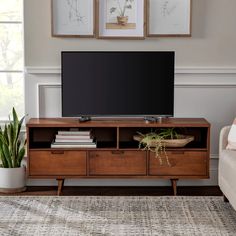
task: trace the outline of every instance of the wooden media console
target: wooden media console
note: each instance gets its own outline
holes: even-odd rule
[[[60,195],[62,190],[65,179],[78,178],[78,179],[87,178],[105,178],[110,179],[114,178],[157,179],[170,179],[173,187],[174,195],[177,195],[177,179],[204,179],[209,178],[210,135],[210,125],[204,118],[165,118],[158,122],[153,122],[147,123],[143,120],[94,120],[86,122],[79,122],[78,119],[70,118],[56,118],[40,119],[32,118],[27,122],[28,158],[27,172],[29,178],[42,179],[58,179],[58,195]],[[165,160],[162,166],[153,152],[140,150],[139,143],[132,138],[138,132],[147,133],[152,131],[173,127],[181,131],[182,134],[194,136],[194,141],[181,148],[166,148],[166,152],[169,158],[170,166],[166,165]],[[77,128],[80,130],[91,130],[96,140],[97,144],[97,148],[51,148],[51,144],[55,137],[58,131],[67,131],[72,128]]]

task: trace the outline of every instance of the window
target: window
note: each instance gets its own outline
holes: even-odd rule
[[[23,68],[24,64],[23,53],[23,0],[0,0],[0,120],[8,120],[8,115],[14,105],[20,117],[24,114],[24,79]]]

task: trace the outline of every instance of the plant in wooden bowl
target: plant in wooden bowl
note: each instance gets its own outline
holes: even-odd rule
[[[159,159],[160,165],[163,165],[163,155],[166,160],[167,166],[171,166],[168,156],[166,152],[166,147],[170,147],[174,148],[179,147],[183,147],[190,142],[194,140],[194,137],[181,134],[178,133],[175,129],[176,128],[164,128],[166,129],[162,129],[158,132],[152,132],[145,134],[138,132],[138,135],[134,135],[134,140],[139,141],[139,148],[143,149],[144,150],[148,150],[155,153],[155,156]]]

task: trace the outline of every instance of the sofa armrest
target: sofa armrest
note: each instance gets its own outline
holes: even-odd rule
[[[226,148],[228,141],[228,136],[231,126],[226,126],[222,128],[220,132],[219,145],[219,154],[221,154],[222,150],[226,149]]]

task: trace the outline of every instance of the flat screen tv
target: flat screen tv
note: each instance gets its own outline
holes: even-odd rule
[[[119,52],[115,51],[103,52],[99,51],[95,52],[62,51],[62,117],[79,117],[83,116],[94,117],[118,117],[122,116],[127,117],[142,116],[146,117],[151,116],[173,116],[174,98],[174,78],[175,56],[174,52],[170,51],[141,51],[129,52],[125,51]]]

